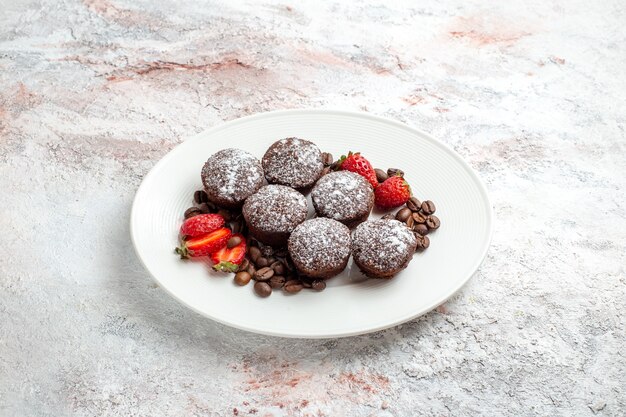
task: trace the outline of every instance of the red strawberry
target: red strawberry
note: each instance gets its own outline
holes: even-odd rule
[[[358,174],[364,177],[371,184],[373,188],[377,188],[379,184],[376,177],[376,174],[370,162],[358,153],[349,152],[347,158],[345,155],[340,158],[339,163],[340,169],[350,171]]]
[[[191,257],[207,256],[225,246],[232,233],[230,229],[226,228],[220,228],[210,233],[184,241],[180,247],[176,248],[176,252],[184,259]]]
[[[224,226],[225,222],[224,218],[217,214],[200,214],[185,220],[180,230],[180,234],[183,240],[198,237],[212,232]]]
[[[227,272],[236,272],[244,258],[246,253],[246,242],[244,236],[240,234],[235,234],[231,237],[238,237],[242,240],[239,244],[231,248],[225,246],[210,255],[214,264],[213,268],[218,271]]]
[[[392,176],[386,180],[375,189],[375,203],[377,207],[384,209],[391,209],[405,204],[411,196],[411,192],[410,187],[406,181],[400,176]]]

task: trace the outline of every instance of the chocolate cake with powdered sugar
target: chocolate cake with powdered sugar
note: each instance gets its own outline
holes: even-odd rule
[[[356,227],[352,234],[352,255],[356,264],[366,276],[374,278],[390,278],[408,265],[416,249],[417,242],[413,233],[405,224],[393,219],[368,220]]]
[[[304,189],[313,185],[321,175],[323,168],[322,155],[320,149],[313,143],[306,140],[293,137],[280,140],[271,145],[262,158],[262,164],[266,178],[269,183],[285,185],[298,189]]]
[[[222,150],[209,157],[202,169],[201,176],[205,191],[209,200],[219,206],[227,208],[239,208],[246,198],[257,191],[264,183],[264,176],[263,169],[258,159],[248,152],[238,149],[231,148]]]
[[[328,279],[342,272],[346,267],[350,254],[351,242],[350,231],[347,226],[335,220],[326,218],[317,218],[304,221],[294,229],[288,241],[288,251],[295,266],[301,275],[317,279]]]
[[[306,219],[308,209],[306,199],[301,193],[289,187],[280,185],[266,185],[249,197],[244,203],[242,212],[249,229],[251,235],[266,245],[277,247],[285,246],[291,232]]]
[[[355,173],[348,171],[338,171],[329,173],[321,178],[312,189],[311,196],[314,207],[318,216],[331,218],[340,222],[351,228],[366,220],[368,217],[374,205],[374,194],[371,186],[365,178]]]

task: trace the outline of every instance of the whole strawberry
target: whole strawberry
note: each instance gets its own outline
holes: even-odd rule
[[[375,196],[375,205],[382,209],[389,209],[401,206],[407,202],[411,196],[411,191],[409,186],[402,176],[392,176],[386,180],[376,188],[374,192]]]
[[[224,226],[225,220],[221,215],[215,214],[200,214],[185,220],[180,230],[180,237],[184,240],[201,236],[212,232]]]
[[[342,170],[347,170],[358,174],[364,177],[372,186],[375,190],[379,184],[377,180],[375,171],[370,162],[359,153],[348,152],[348,156],[342,156],[338,162],[339,168]]]
[[[211,258],[214,264],[213,267],[216,271],[229,272],[236,272],[244,258],[246,253],[246,241],[243,235],[239,234],[233,234],[229,241],[228,245],[211,254]],[[231,247],[230,247],[233,240],[235,244]]]
[[[183,241],[181,246],[176,248],[176,253],[178,254],[184,259],[191,257],[207,256],[226,246],[227,243],[232,234],[230,229],[224,227],[216,230],[210,233],[196,237]]]

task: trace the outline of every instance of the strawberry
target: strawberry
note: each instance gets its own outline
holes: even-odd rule
[[[375,190],[379,184],[376,177],[376,174],[370,162],[359,153],[348,152],[348,156],[342,156],[338,162],[340,169],[350,171],[358,174],[364,177],[372,186]]]
[[[210,233],[189,239],[190,240],[183,241],[181,246],[176,248],[175,252],[185,259],[192,257],[207,256],[225,246],[232,233],[230,229],[222,227]]]
[[[225,246],[210,255],[214,264],[213,268],[217,271],[228,272],[236,272],[244,258],[246,253],[246,242],[244,236],[240,234],[236,234],[231,237],[238,237],[242,240],[239,244],[231,248]]]
[[[198,237],[212,232],[224,226],[225,220],[221,215],[215,214],[200,214],[185,220],[180,230],[180,234],[183,240]]]
[[[405,204],[411,196],[411,192],[410,187],[406,181],[400,176],[394,176],[390,177],[377,187],[374,192],[375,196],[375,203],[377,207],[384,209],[391,209]]]

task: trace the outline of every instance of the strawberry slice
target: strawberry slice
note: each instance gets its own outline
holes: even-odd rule
[[[236,272],[244,258],[246,253],[246,242],[244,236],[240,234],[235,234],[231,237],[238,237],[242,240],[239,244],[231,248],[225,246],[210,255],[214,264],[213,268],[217,271],[228,272]]]
[[[200,214],[185,220],[180,230],[180,234],[183,240],[198,237],[212,232],[224,226],[225,220],[221,215],[215,214]]]
[[[176,253],[180,255],[182,259],[186,259],[190,257],[194,257],[207,256],[225,246],[232,233],[230,229],[222,227],[210,233],[184,241],[182,242],[181,246],[176,248]]]

